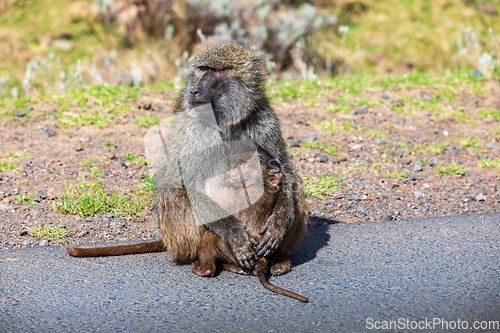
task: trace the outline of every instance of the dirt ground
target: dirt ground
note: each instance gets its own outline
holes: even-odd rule
[[[273,105],[280,119],[283,134],[288,142],[295,147],[290,148],[295,168],[310,182],[324,176],[331,176],[339,181],[340,186],[330,193],[308,197],[311,224],[370,221],[488,212],[500,211],[500,167],[481,168],[480,163],[500,159],[500,120],[491,116],[480,116],[478,110],[500,110],[500,82],[491,80],[483,83],[488,94],[473,93],[464,88],[453,100],[435,97],[439,87],[375,88],[361,93],[363,100],[378,101],[371,106],[357,105],[353,96],[352,111],[347,113],[332,113],[325,110],[330,105],[338,104],[345,92],[336,88],[319,97],[313,107],[298,99],[274,100]],[[147,166],[122,159],[129,153],[144,158],[143,136],[148,129],[133,123],[137,118],[153,114],[161,119],[171,114],[175,94],[143,89],[139,98],[115,103],[127,102],[133,106],[125,113],[113,116],[110,124],[102,129],[95,126],[62,126],[52,114],[59,111],[55,101],[44,101],[28,104],[35,111],[25,115],[21,113],[3,119],[0,134],[0,160],[16,162],[18,169],[0,171],[0,249],[118,241],[160,237],[155,210],[148,208],[139,216],[104,214],[89,216],[61,213],[53,208],[60,203],[64,188],[81,180],[99,179],[108,189],[124,193],[141,184],[142,177],[148,174]],[[69,232],[61,239],[37,238],[32,234],[33,226],[50,225],[64,228]],[[407,112],[395,112],[405,108],[404,97],[427,101],[431,96],[445,113],[418,107]],[[308,139],[315,143],[325,143],[337,150],[337,155],[325,149],[306,148]],[[80,163],[85,159],[93,161],[101,175],[96,177],[89,173],[90,167]],[[451,165],[465,168],[451,174],[439,173],[437,168]],[[37,197],[38,203],[19,202],[20,194]],[[74,102],[66,112],[80,113],[84,111]],[[443,151],[436,152],[423,147],[440,144]],[[464,121],[452,116],[453,112],[468,115]],[[473,138],[474,144],[467,148],[465,138]],[[114,141],[116,146],[103,145],[108,140]],[[23,152],[17,158],[8,152]],[[331,129],[321,125],[329,121],[332,125]]]

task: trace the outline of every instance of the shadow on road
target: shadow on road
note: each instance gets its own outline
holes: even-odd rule
[[[323,247],[327,245],[330,239],[330,235],[328,234],[328,230],[331,224],[341,223],[339,221],[315,217],[316,218],[311,218],[311,222],[319,227],[308,226],[307,235],[299,246],[294,250],[290,254],[291,259],[294,266],[298,266],[315,258],[318,251]]]

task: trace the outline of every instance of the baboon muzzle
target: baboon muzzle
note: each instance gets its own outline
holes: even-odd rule
[[[210,72],[205,72],[196,83],[195,86],[190,89],[190,101],[193,105],[197,105],[209,103],[213,103],[219,95],[219,90],[221,90],[221,81],[217,75]]]

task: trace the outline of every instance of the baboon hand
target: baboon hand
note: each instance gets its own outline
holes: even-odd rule
[[[266,257],[276,251],[280,245],[286,232],[286,223],[282,223],[285,221],[279,221],[284,217],[280,218],[278,214],[272,214],[268,219],[260,231],[262,237],[259,243],[256,248],[258,258],[263,257]]]
[[[258,244],[243,231],[243,232],[228,243],[229,247],[235,259],[239,266],[245,269],[252,271],[258,259],[255,248],[253,244],[257,245]]]

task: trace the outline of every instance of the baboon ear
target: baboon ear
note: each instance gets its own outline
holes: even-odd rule
[[[272,169],[269,173],[270,173],[269,182],[269,186],[274,187],[276,187],[280,182],[282,177],[282,173],[280,170],[276,169]]]

